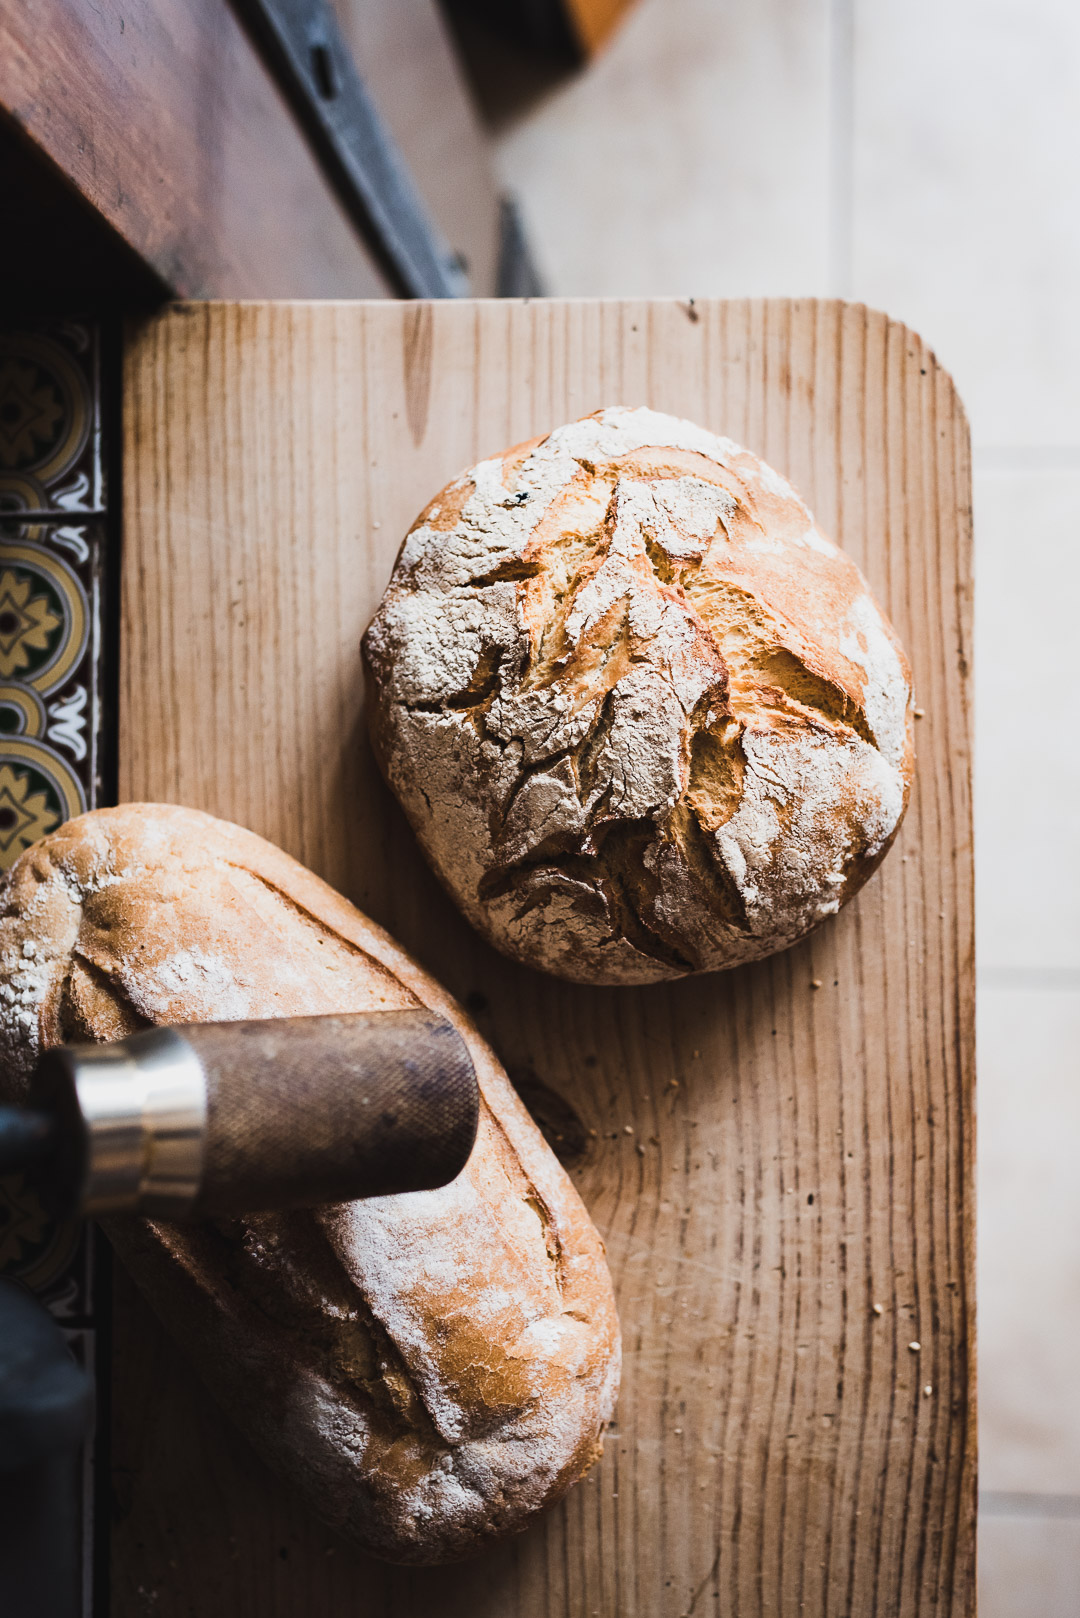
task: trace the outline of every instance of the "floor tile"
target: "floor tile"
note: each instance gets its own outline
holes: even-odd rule
[[[1080,597],[1080,471],[998,472],[979,471],[975,487],[976,581],[975,691],[976,730],[975,789],[978,956],[980,968],[1080,969],[1080,754],[1068,706],[1075,683],[1077,601]]]
[[[1070,0],[850,0],[855,8],[853,92],[853,260],[849,292],[913,325],[952,371],[970,412],[976,444],[1080,444],[1080,300],[1075,296],[1080,269],[1080,150],[1076,110],[1080,93],[1080,7]]]
[[[1080,1519],[983,1516],[980,1521],[978,1599],[979,1618],[1075,1618],[1080,1609]]]
[[[1080,1095],[1076,1059],[1080,1044],[1080,990],[993,988],[981,990],[978,1003],[978,1237],[980,1484],[983,1490],[1080,1495],[1080,1175],[1077,1171],[1077,1143],[1080,1138]]]
[[[829,250],[829,0],[760,0],[751,6],[726,0],[642,0],[607,50],[588,71],[562,88],[497,141],[498,161],[504,182],[520,196],[527,225],[551,293],[559,295],[726,295],[809,294],[826,292]]]

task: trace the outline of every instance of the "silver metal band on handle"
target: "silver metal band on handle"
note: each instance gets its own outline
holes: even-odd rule
[[[177,1031],[165,1027],[151,1029],[118,1044],[80,1047],[71,1051],[74,1087],[87,1130],[87,1157],[83,1211],[92,1214],[138,1208],[141,1213],[169,1218],[185,1214],[199,1192],[204,1166],[207,1114],[207,1080],[195,1051]]]

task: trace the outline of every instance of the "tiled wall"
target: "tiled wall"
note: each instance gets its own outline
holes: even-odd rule
[[[1072,0],[643,0],[611,48],[590,70],[499,136],[502,179],[515,190],[553,294],[834,294],[863,299],[916,327],[953,372],[971,416],[976,462],[976,791],[979,969],[979,1231],[981,1462],[981,1618],[1074,1618],[1080,1610],[1080,1013],[1080,768],[1071,679],[1080,594],[1080,7]]]
[[[108,630],[105,592],[107,504],[100,329],[94,321],[55,319],[0,327],[0,871],[7,870],[30,844],[102,799],[103,657]],[[20,1283],[49,1306],[77,1360],[95,1377],[105,1295],[102,1272],[108,1265],[88,1224],[71,1218],[58,1222],[49,1216],[32,1183],[17,1172],[0,1177],[0,1277]],[[90,1441],[73,1462],[81,1541],[77,1552],[78,1612],[91,1612],[99,1524],[94,1522],[94,1450]],[[9,997],[18,990],[18,976],[3,986]]]

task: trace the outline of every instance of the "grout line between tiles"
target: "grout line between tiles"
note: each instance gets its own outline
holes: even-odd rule
[[[1080,991],[1080,968],[1060,967],[1025,967],[989,966],[979,968],[977,974],[977,987],[989,989],[1031,989],[1057,991]]]
[[[979,1515],[986,1517],[1005,1517],[1075,1519],[1080,1518],[1080,1496],[1019,1491],[981,1491],[979,1495]]]
[[[1068,445],[1016,446],[986,445],[973,448],[973,463],[975,472],[1056,471],[1080,471],[1080,446]]]

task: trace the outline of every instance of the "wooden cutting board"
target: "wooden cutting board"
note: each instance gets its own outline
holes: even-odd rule
[[[601,1468],[525,1535],[473,1563],[444,1570],[391,1570],[338,1544],[252,1456],[119,1276],[116,1320],[114,1613],[162,1618],[353,1618],[703,1618],[892,1618],[973,1610],[975,1443],[973,1364],[973,939],[970,792],[970,475],[967,424],[950,380],[917,336],[875,312],[836,302],[592,302],[184,305],[128,334],[126,377],[120,796],[188,803],[255,828],[315,869],[385,925],[464,1001],[555,1134],[608,1246],[626,1340],[623,1395]],[[736,438],[784,472],[867,573],[911,654],[920,708],[917,787],[899,842],[861,895],[803,945],[754,967],[646,989],[582,988],[527,971],[495,955],[464,923],[426,868],[366,749],[358,644],[411,519],[450,476],[481,456],[609,403],[651,404]]]

